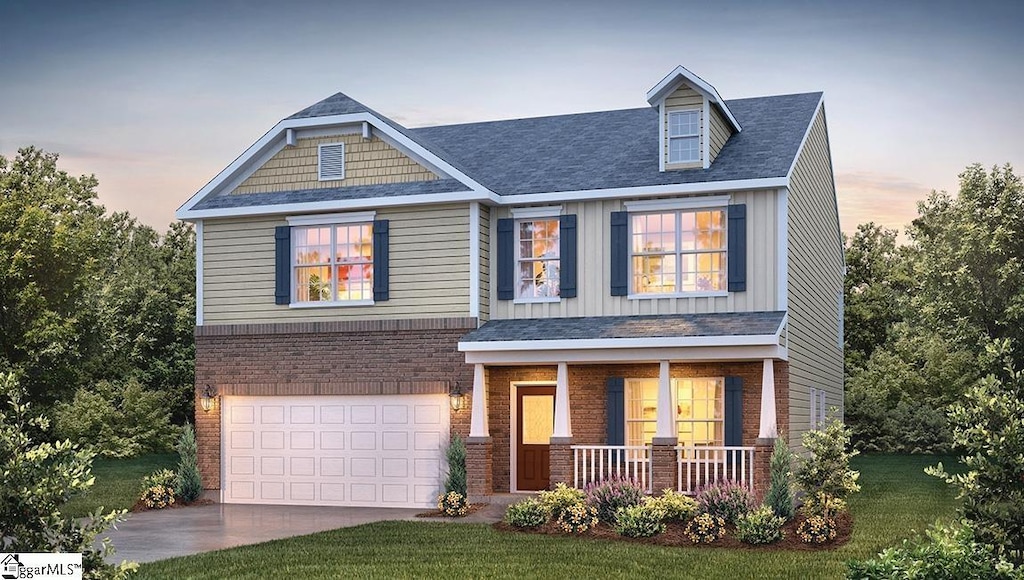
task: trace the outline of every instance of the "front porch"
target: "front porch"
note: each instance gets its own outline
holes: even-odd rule
[[[675,483],[666,488],[693,496],[701,486],[720,481],[732,481],[753,492],[755,476],[755,453],[758,446],[720,446],[712,447],[674,446],[674,455],[667,453],[655,453],[653,444],[646,446],[613,446],[573,445],[573,475],[572,486],[581,489],[590,484],[613,478],[634,480],[651,494],[664,488],[654,486],[655,480],[663,482],[671,479]],[[656,466],[653,458],[657,456],[671,461],[662,461]]]

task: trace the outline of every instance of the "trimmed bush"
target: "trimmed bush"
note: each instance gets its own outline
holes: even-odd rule
[[[580,534],[585,532],[599,522],[596,510],[592,507],[583,502],[578,502],[565,507],[562,511],[558,519],[558,523],[564,531],[571,533]]]
[[[554,520],[558,520],[565,509],[577,503],[584,503],[586,500],[586,494],[581,490],[569,487],[564,483],[558,483],[553,491],[540,491],[538,495],[539,500]]]
[[[177,448],[179,455],[179,461],[177,475],[174,486],[176,494],[181,500],[187,503],[195,501],[201,496],[203,491],[201,478],[197,464],[197,446],[194,429],[191,424],[186,424],[182,431]]]
[[[706,513],[701,513],[694,517],[687,525],[685,529],[685,535],[694,543],[711,543],[724,537],[726,532],[725,525],[725,521],[722,517]]]
[[[727,522],[735,524],[739,517],[748,513],[757,505],[756,500],[746,488],[732,481],[719,481],[699,488],[696,499],[700,511],[723,518]]]
[[[770,484],[763,503],[771,508],[774,514],[788,521],[794,516],[795,512],[792,489],[792,454],[782,437],[776,439],[770,462]]]
[[[445,487],[445,492],[456,492],[464,496],[468,496],[467,489],[466,460],[466,447],[464,442],[458,434],[454,434],[446,451],[446,456],[448,464],[448,473],[446,478]]]
[[[450,517],[461,517],[467,515],[469,505],[466,497],[458,492],[451,491],[439,496],[437,506],[439,511]]]
[[[141,490],[140,493],[154,486],[158,486],[173,487],[176,475],[172,470],[166,469],[160,469],[142,478]]]
[[[616,513],[614,526],[618,534],[629,537],[650,537],[664,532],[666,528],[664,523],[665,513],[654,504],[647,502],[621,508]]]
[[[530,528],[539,526],[547,522],[549,518],[548,511],[541,502],[534,498],[530,498],[523,501],[508,506],[504,519],[505,522],[517,528]]]
[[[644,504],[651,505],[664,513],[664,521],[685,521],[691,518],[698,510],[698,505],[696,500],[680,492],[670,489],[665,489],[660,496],[654,497],[644,497]]]
[[[174,490],[171,486],[157,484],[150,486],[143,491],[141,495],[141,500],[149,509],[162,509],[174,504],[175,500]]]
[[[836,536],[836,524],[835,520],[829,517],[819,516],[809,516],[798,525],[797,534],[804,543],[821,544],[834,540]]]
[[[758,545],[772,543],[782,539],[783,535],[781,528],[785,523],[785,518],[776,515],[771,507],[763,506],[745,515],[740,516],[737,522],[737,539],[745,543]]]
[[[614,524],[618,509],[640,505],[645,496],[644,489],[636,482],[631,479],[615,477],[587,485],[585,492],[588,503],[597,510],[598,517],[602,522]]]

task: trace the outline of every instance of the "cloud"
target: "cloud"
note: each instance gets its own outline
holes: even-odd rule
[[[924,200],[932,189],[923,184],[894,175],[863,171],[836,174],[837,196],[842,230],[848,234],[854,232],[858,224],[870,222],[902,231],[917,215],[917,203]]]

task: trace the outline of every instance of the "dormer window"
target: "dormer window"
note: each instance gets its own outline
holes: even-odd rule
[[[701,122],[699,110],[686,110],[682,111],[672,111],[668,112],[669,138],[669,163],[687,163],[700,161],[700,134]]]

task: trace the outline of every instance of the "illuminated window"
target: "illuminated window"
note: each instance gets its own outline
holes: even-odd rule
[[[632,294],[664,294],[725,291],[727,287],[726,272],[726,257],[727,247],[725,210],[699,210],[657,213],[631,214],[631,238]]]
[[[516,222],[517,270],[517,290],[516,297],[521,299],[556,298],[560,295],[560,261],[559,218],[547,219],[521,220]]]
[[[373,300],[373,256],[372,223],[347,223],[293,228],[292,237],[294,293],[293,301],[297,303],[365,301]]]
[[[671,379],[672,396],[676,402],[675,416],[679,444],[686,446],[720,446],[724,444],[724,378],[713,378]],[[626,412],[626,445],[649,445],[656,431],[658,379],[627,379],[625,392]]]

